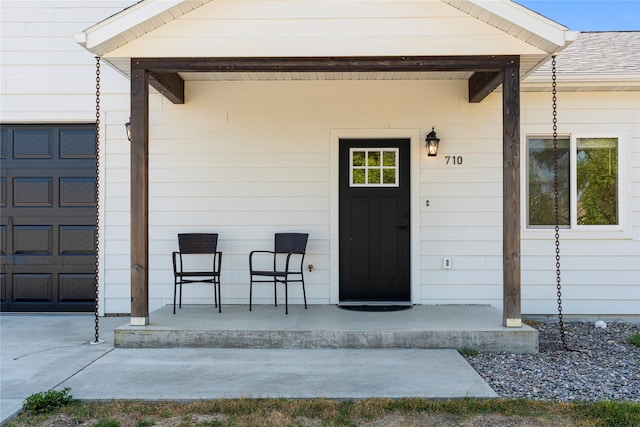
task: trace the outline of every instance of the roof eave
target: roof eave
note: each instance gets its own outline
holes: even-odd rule
[[[102,46],[109,41],[120,38],[123,44],[129,42],[125,35],[130,34],[135,38],[178,17],[212,0],[143,0],[88,28],[82,32],[74,35],[77,41],[86,49],[98,56],[106,54],[109,50]],[[143,25],[148,26],[146,30],[141,29],[140,34],[136,34],[134,29]]]
[[[600,88],[604,91],[618,90],[631,91],[636,91],[640,90],[640,79],[638,74],[558,74],[556,79],[559,91],[565,90],[574,91],[582,89],[587,90],[592,90],[596,88]],[[522,89],[530,91],[543,91],[550,90],[551,86],[551,80],[549,75],[543,74],[535,74],[526,78],[522,83]]]
[[[510,0],[441,0],[477,18],[542,50],[551,54],[556,54],[567,46],[577,38],[579,32],[571,31],[566,27]],[[508,22],[512,24],[507,26],[503,23]]]

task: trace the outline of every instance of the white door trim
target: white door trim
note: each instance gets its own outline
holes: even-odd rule
[[[411,302],[417,304],[421,301],[420,284],[420,157],[423,153],[421,141],[421,129],[390,129],[332,129],[330,137],[330,160],[331,166],[330,177],[330,229],[329,233],[330,241],[329,247],[330,285],[330,304],[339,304],[339,148],[339,140],[343,138],[362,138],[381,139],[404,138],[410,139],[410,199],[411,222],[410,227],[411,271]]]

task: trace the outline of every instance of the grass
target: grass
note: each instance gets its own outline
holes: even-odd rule
[[[638,347],[640,347],[640,333],[636,333],[628,338],[627,341],[629,344]]]
[[[478,354],[478,351],[475,350],[470,348],[463,348],[459,350],[459,353],[463,356],[467,357],[474,356]]]
[[[442,425],[445,419],[453,425],[461,424],[478,417],[496,417],[504,423],[492,424],[507,426],[518,425],[519,420],[534,421],[539,425],[569,425],[591,427],[623,427],[640,425],[640,403],[618,402],[589,402],[566,403],[536,401],[521,399],[471,399],[449,400],[407,399],[370,399],[350,401],[340,401],[324,399],[229,399],[200,401],[189,403],[167,402],[117,401],[103,403],[72,401],[45,414],[26,410],[16,419],[8,423],[6,427],[37,426],[82,424],[97,427],[206,426],[302,426],[311,424],[326,426],[357,426],[363,423],[378,424],[377,420],[384,420],[389,426],[389,420],[397,420],[399,425]]]
[[[33,394],[25,398],[24,409],[34,414],[50,412],[58,408],[66,405],[72,402],[72,397],[70,393],[70,388],[65,388],[61,390],[49,390]]]

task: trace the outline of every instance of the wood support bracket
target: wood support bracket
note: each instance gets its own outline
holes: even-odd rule
[[[503,79],[501,71],[497,71],[493,72],[475,72],[469,80],[469,103],[479,103],[497,88],[501,84]]]
[[[149,82],[152,87],[157,90],[170,101],[174,104],[185,104],[185,87],[184,80],[176,73],[150,73],[149,78]]]

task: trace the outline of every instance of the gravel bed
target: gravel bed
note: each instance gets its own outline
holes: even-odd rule
[[[570,402],[575,401],[598,401],[611,400],[640,402],[640,348],[627,343],[629,337],[640,332],[640,325],[627,323],[607,323],[605,328],[597,328],[594,323],[564,322],[566,342],[571,351],[565,351],[562,344],[558,323],[550,323],[526,322],[539,331],[539,354],[484,353],[464,357],[500,397]]]

